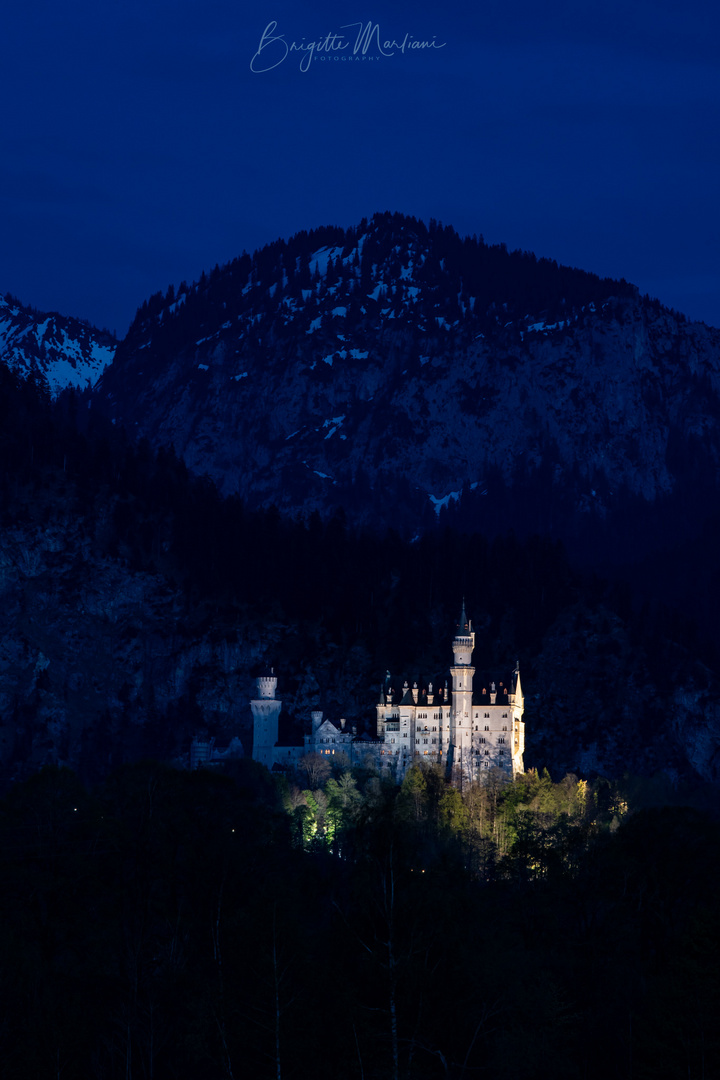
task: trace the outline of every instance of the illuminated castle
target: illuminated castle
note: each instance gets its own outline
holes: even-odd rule
[[[463,608],[453,643],[452,689],[434,690],[431,682],[422,690],[405,682],[398,694],[391,686],[389,673],[376,706],[377,735],[374,739],[345,730],[345,720],[339,720],[340,727],[324,719],[321,711],[312,712],[312,730],[304,737],[304,746],[278,746],[278,720],[282,704],[275,696],[277,680],[273,673],[257,679],[258,697],[251,702],[254,732],[253,757],[268,767],[292,765],[309,752],[331,756],[344,753],[352,763],[372,764],[401,781],[411,764],[423,761],[443,764],[451,781],[457,784],[484,778],[485,770],[498,769],[511,778],[523,772],[524,726],[522,719],[524,704],[518,665],[505,681],[490,681],[474,690],[472,658],[476,638]]]

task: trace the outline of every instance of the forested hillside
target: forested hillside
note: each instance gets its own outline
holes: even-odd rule
[[[204,727],[224,745],[236,734],[251,753],[249,702],[258,670],[273,664],[278,672],[284,735],[299,738],[315,706],[370,731],[376,699],[386,672],[422,681],[447,671],[452,630],[463,595],[475,625],[477,669],[491,671],[520,660],[526,699],[527,766],[547,767],[557,778],[568,771],[617,777],[626,771],[714,782],[718,772],[717,639],[701,632],[686,612],[572,569],[558,541],[502,535],[493,540],[439,526],[411,543],[392,533],[362,532],[342,517],[285,519],[275,509],[250,510],[237,498],[222,498],[210,480],[191,476],[171,450],[152,451],[97,415],[89,396],[68,392],[51,402],[40,386],[0,370],[3,441],[0,445],[1,561],[3,595],[0,685],[2,775],[6,782],[48,763],[70,765],[91,781],[140,756],[185,762],[192,735]]]

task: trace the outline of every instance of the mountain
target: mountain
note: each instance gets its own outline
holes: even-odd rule
[[[116,762],[151,753],[177,760],[203,723],[223,743],[239,731],[249,750],[247,701],[256,671],[265,664],[278,666],[287,724],[303,726],[314,703],[363,727],[386,669],[419,680],[446,668],[447,632],[464,593],[478,631],[478,655],[488,667],[521,658],[527,698],[528,766],[619,776],[624,771],[717,781],[719,767],[718,660],[718,330],[688,323],[624,282],[611,281],[397,215],[378,215],[354,229],[327,228],[280,241],[144,303],[85,409],[71,390],[49,401],[39,343],[82,342],[89,357],[101,337],[83,324],[35,314],[6,299],[6,338],[26,343],[18,378],[0,364],[0,586],[4,592],[0,657],[0,780],[49,761],[70,763],[92,778]],[[626,566],[626,583],[607,584],[577,572],[578,554],[595,570],[609,553]],[[576,561],[570,565],[556,539],[565,539]]]
[[[476,629],[477,670],[497,670],[519,656],[526,696],[527,767],[618,777],[630,773],[716,783],[720,774],[720,724],[717,651],[690,626],[686,615],[659,604],[636,606],[631,591],[573,570],[561,545],[549,538],[501,536],[493,540],[451,529],[431,529],[413,543],[390,531],[351,529],[341,512],[325,521],[316,513],[301,522],[221,496],[207,478],[193,476],[173,453],[131,440],[72,388],[52,399],[35,379],[19,379],[0,364],[0,787],[46,764],[69,764],[91,782],[121,763],[150,756],[182,763],[194,732],[205,727],[221,746],[237,735],[251,749],[249,702],[259,670],[276,665],[285,731],[299,737],[313,707],[372,732],[377,691],[387,672],[424,683],[449,668],[448,641],[464,594]],[[698,558],[691,569],[703,587],[694,591],[712,597],[711,579]]]
[[[12,371],[22,377],[33,375],[45,381],[50,392],[55,394],[67,386],[84,387],[94,384],[105,368],[112,360],[117,343],[110,333],[96,329],[84,321],[54,313],[42,313],[23,305],[11,296],[0,297],[0,361]]]
[[[693,323],[638,294],[635,287],[458,235],[451,229],[395,214],[379,214],[353,229],[325,228],[280,241],[144,303],[98,388],[113,417],[155,444],[172,444],[193,471],[211,476],[225,493],[239,493],[250,505],[276,505],[288,513],[343,506],[354,521],[415,531],[449,506],[482,531],[541,530],[566,537],[579,529],[592,534],[599,525],[612,540],[618,522],[634,521],[635,510],[681,496],[692,505],[716,486],[720,459],[720,331]]]

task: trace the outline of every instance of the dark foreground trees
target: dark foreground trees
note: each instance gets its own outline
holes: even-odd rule
[[[151,763],[125,768],[91,794],[66,770],[46,770],[12,791],[0,806],[0,1052],[3,1077],[123,1078],[375,1078],[490,1077],[507,1080],[553,1077],[708,1077],[718,1074],[720,836],[716,822],[694,811],[674,808],[625,814],[613,786],[529,775],[511,787],[456,795],[430,771],[414,774],[401,791],[373,775],[343,773],[306,792],[275,780],[249,760],[236,766],[234,776],[176,771]]]

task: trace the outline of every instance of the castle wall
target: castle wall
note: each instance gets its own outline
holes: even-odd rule
[[[492,769],[499,769],[511,779],[524,771],[523,762],[524,747],[523,698],[517,668],[512,680],[513,692],[508,694],[509,686],[499,695],[493,682],[488,695],[483,688],[482,697],[489,698],[490,704],[473,704],[473,679],[475,670],[471,663],[474,644],[472,624],[464,620],[464,608],[458,632],[453,642],[452,697],[449,703],[447,690],[433,695],[431,685],[422,701],[416,684],[411,691],[406,682],[400,703],[392,703],[392,691],[384,692],[377,707],[377,736],[375,740],[360,739],[322,718],[322,712],[313,712],[311,733],[305,736],[303,747],[277,746],[278,720],[281,704],[275,697],[276,678],[267,675],[258,680],[258,698],[251,702],[254,725],[253,757],[268,767],[296,764],[305,753],[319,753],[331,758],[337,754],[346,754],[352,764],[371,762],[401,781],[412,764],[424,761],[440,763],[448,767],[452,782],[459,784],[481,780]]]

